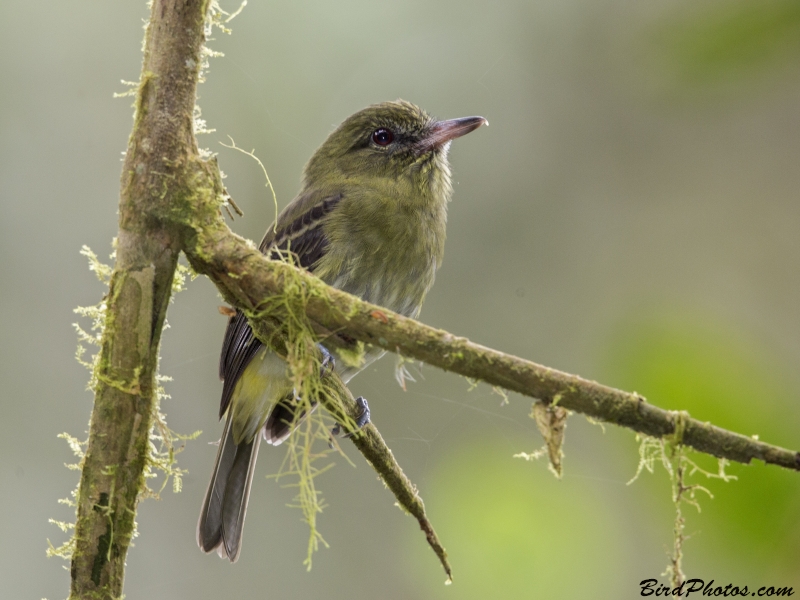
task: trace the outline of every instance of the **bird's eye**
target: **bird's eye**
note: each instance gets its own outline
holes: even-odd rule
[[[372,140],[376,145],[381,146],[387,146],[392,143],[394,137],[393,132],[389,130],[384,128],[376,129],[372,134]]]

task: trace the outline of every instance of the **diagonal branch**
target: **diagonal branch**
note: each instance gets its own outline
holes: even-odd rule
[[[212,279],[226,299],[239,308],[252,312],[262,298],[283,293],[283,282],[287,276],[300,278],[308,289],[305,310],[311,319],[329,332],[346,333],[344,337],[332,335],[332,345],[344,345],[347,337],[378,346],[434,366],[550,403],[554,403],[581,414],[658,438],[675,434],[677,414],[648,403],[639,395],[622,391],[483,346],[407,318],[328,286],[315,277],[288,264],[268,260],[237,236],[231,234],[220,218],[216,223],[207,223],[207,230],[183,247],[194,269]],[[682,442],[700,452],[747,464],[754,458],[792,470],[800,470],[800,453],[773,445],[687,417],[682,434]]]
[[[428,543],[438,558],[447,576],[448,581],[452,581],[452,573],[446,552],[426,515],[424,504],[416,488],[403,472],[378,430],[373,423],[368,423],[365,427],[354,433],[351,439],[356,447],[377,473],[396,498],[400,507],[416,519],[421,529],[425,534]],[[340,423],[350,422],[354,424],[359,415],[359,410],[349,390],[337,375],[332,383],[334,392],[319,399],[323,405]]]

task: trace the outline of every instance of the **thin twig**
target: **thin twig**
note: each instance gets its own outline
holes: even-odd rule
[[[378,430],[373,423],[369,423],[360,430],[353,432],[351,438],[355,446],[372,466],[398,501],[398,505],[405,511],[416,518],[429,544],[439,559],[446,573],[448,582],[452,582],[452,572],[446,552],[426,515],[424,504],[416,488],[404,473]],[[343,384],[337,375],[333,372],[332,383],[335,392],[320,398],[321,403],[335,418],[344,411],[350,421],[356,422],[360,410],[348,388]]]

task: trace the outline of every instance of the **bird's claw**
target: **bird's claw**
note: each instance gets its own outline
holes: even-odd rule
[[[361,410],[356,421],[356,429],[363,429],[366,424],[370,422],[369,405],[365,396],[359,396],[356,400],[356,404]],[[349,437],[354,434],[351,432],[343,437]]]
[[[341,437],[346,438],[351,437],[356,431],[360,430],[371,421],[371,415],[367,400],[364,397],[360,396],[356,400],[356,405],[360,408],[360,412],[355,422],[356,426],[356,430],[345,434]],[[336,423],[330,432],[332,437],[335,437],[340,435],[342,429],[341,424]]]
[[[320,376],[324,377],[326,376],[335,369],[335,360],[333,356],[327,349],[324,345],[318,343],[317,345],[322,355],[322,359],[320,369]]]
[[[367,400],[364,397],[360,396],[356,399],[356,403],[360,410],[359,416],[356,421],[357,429],[360,430],[370,422],[370,411]],[[351,432],[344,437],[349,437],[353,433]]]

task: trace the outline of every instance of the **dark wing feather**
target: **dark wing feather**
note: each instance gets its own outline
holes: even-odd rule
[[[219,376],[223,381],[223,387],[219,417],[223,416],[229,405],[236,383],[246,367],[262,346],[261,342],[254,336],[246,317],[241,311],[237,310],[235,316],[231,317],[226,331],[220,358]]]
[[[283,252],[290,251],[300,266],[312,272],[317,263],[327,250],[328,242],[322,227],[326,217],[341,199],[339,194],[324,199],[303,211],[313,199],[306,197],[300,197],[283,211],[279,218],[277,232],[270,228],[261,243],[259,250],[277,260]],[[220,407],[220,417],[224,414],[230,403],[232,395],[239,378],[249,363],[262,347],[262,343],[255,337],[244,314],[237,310],[235,315],[230,318],[223,343],[220,359],[219,374],[224,383]]]

